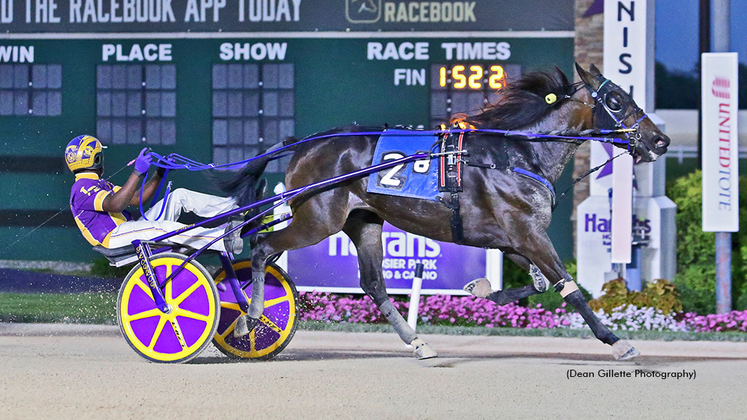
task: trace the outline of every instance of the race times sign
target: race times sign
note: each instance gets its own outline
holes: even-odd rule
[[[544,31],[572,31],[574,27],[573,12],[573,0],[524,0],[521,7],[511,6],[512,0],[435,1],[381,0],[34,0],[0,0],[0,30],[7,33],[70,32],[188,32],[324,31],[425,30],[437,31],[468,30],[495,31],[499,30]]]

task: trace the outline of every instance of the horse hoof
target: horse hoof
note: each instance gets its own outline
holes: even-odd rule
[[[492,291],[491,282],[486,278],[481,278],[472,281],[464,286],[463,290],[477,297],[484,298],[488,296]]]
[[[414,354],[418,360],[428,359],[437,357],[437,352],[434,350],[426,343],[422,339],[418,339],[413,340],[410,344],[414,347]]]
[[[634,348],[631,344],[624,340],[619,340],[613,344],[613,355],[615,359],[619,361],[623,361],[630,360],[640,355],[640,352]]]
[[[235,328],[234,326],[233,336],[236,338],[240,338],[250,333],[254,328],[258,322],[258,320],[247,315],[242,315],[237,318]]]

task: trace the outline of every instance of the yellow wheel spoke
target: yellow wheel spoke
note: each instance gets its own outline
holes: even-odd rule
[[[134,285],[138,286],[141,289],[152,299],[153,299],[152,293],[148,285],[145,283],[139,278],[135,279],[134,280]]]
[[[167,321],[166,317],[164,316],[163,315],[160,319],[158,324],[155,330],[152,338],[151,341],[148,346],[148,350],[152,351]]]
[[[200,320],[208,322],[211,318],[210,316],[199,314],[186,310],[180,308],[180,309],[176,310],[175,312],[176,316],[180,316],[188,318]]]
[[[152,309],[132,315],[123,315],[123,321],[130,322],[154,316],[162,315],[163,313],[157,308]]]
[[[217,334],[221,339],[225,340],[225,339],[228,335],[234,331],[236,323],[237,317],[228,327],[224,332],[223,334]]]
[[[282,334],[283,330],[272,321],[264,315],[261,315],[259,321],[261,322],[272,329],[279,334]]]
[[[202,282],[198,280],[187,289],[183,292],[177,297],[173,299],[173,302],[177,305],[181,303],[188,297],[198,288],[203,286]]]
[[[187,348],[186,342],[184,340],[183,333],[179,324],[176,318],[175,317],[170,320],[171,324],[176,336],[179,343],[183,350]]]
[[[289,300],[289,296],[287,295],[282,297],[270,300],[264,302],[264,308],[266,308],[285,302]]]
[[[223,308],[230,309],[238,311],[241,311],[241,309],[238,303],[229,302],[225,302],[221,301],[219,305]],[[242,313],[243,315],[243,310]]]
[[[167,302],[174,299],[173,298],[172,294],[173,292],[173,279],[169,281],[168,281],[163,289],[163,294],[164,298]],[[170,275],[171,271],[171,266],[166,266],[166,277],[167,279]]]

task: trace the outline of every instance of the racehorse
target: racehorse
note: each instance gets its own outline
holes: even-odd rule
[[[532,274],[535,283],[521,288],[492,292],[488,280],[479,278],[464,287],[473,294],[503,304],[547,290],[547,279],[566,301],[578,310],[599,340],[612,346],[613,357],[624,360],[640,354],[631,345],[615,336],[594,314],[558,256],[546,232],[551,220],[554,196],[551,184],[555,184],[577,149],[587,138],[579,134],[568,136],[561,133],[596,133],[617,146],[627,149],[636,161],[652,162],[665,153],[670,141],[634,102],[628,93],[603,76],[593,64],[588,72],[576,64],[581,82],[571,84],[561,70],[528,74],[501,91],[501,98],[474,116],[463,118],[467,128],[462,145],[466,154],[460,198],[463,236],[459,242],[469,246],[500,249],[512,260]],[[416,334],[394,307],[387,294],[382,269],[382,225],[385,220],[403,230],[444,242],[454,242],[451,222],[453,210],[441,202],[367,193],[367,178],[356,178],[312,194],[295,197],[290,201],[293,217],[286,229],[253,236],[251,240],[253,281],[251,307],[235,328],[238,336],[248,333],[257,323],[263,308],[263,272],[267,259],[285,251],[313,245],[342,230],[348,235],[357,248],[361,287],[372,299],[405,343],[413,345],[417,358],[436,357],[436,352]],[[293,153],[285,177],[286,186],[292,189],[371,166],[378,135],[371,135],[370,128],[355,125],[316,134],[314,141],[286,140],[283,148],[268,153],[249,163],[224,188],[240,195],[239,205],[257,201],[255,187],[268,162],[291,149]],[[511,130],[500,135],[490,131]],[[532,137],[531,133],[550,133]]]

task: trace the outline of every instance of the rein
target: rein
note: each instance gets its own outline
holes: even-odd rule
[[[423,130],[411,131],[406,135],[417,136],[438,136],[465,133],[480,133],[510,137],[522,137],[527,141],[577,142],[594,141],[615,145],[626,146],[628,153],[632,155],[642,137],[638,127],[640,123],[648,115],[635,105],[630,112],[625,113],[629,105],[614,111],[607,103],[607,96],[615,91],[606,84],[611,81],[605,78],[595,91],[587,83],[579,84],[570,95],[563,95],[562,99],[578,102],[592,109],[592,125],[600,108],[614,121],[614,129],[593,129],[580,132],[561,131],[541,132],[527,132],[523,131],[466,127],[458,127],[435,130]],[[223,164],[204,164],[175,153],[164,156],[151,152],[156,159],[153,165],[169,170],[178,169],[186,169],[191,171],[214,170],[234,170],[255,160],[265,158],[276,160],[293,153],[290,149],[300,144],[326,138],[381,135],[386,129],[379,131],[372,131],[337,133],[310,136],[296,142],[278,147],[273,147],[264,153],[244,160]],[[558,200],[564,197],[569,190],[577,183],[621,155],[622,153],[613,157],[579,177],[559,196]],[[576,92],[585,87],[595,102],[589,103],[573,97]],[[623,122],[631,116],[640,112],[643,113],[630,128]],[[520,172],[519,173],[537,180],[552,187],[544,178]],[[165,182],[165,175],[153,199],[153,205]],[[165,193],[163,206],[157,220],[163,212],[166,199],[170,191],[170,182]],[[550,104],[554,103],[557,99],[553,93],[545,99]],[[142,194],[147,176],[146,174],[141,191],[140,209],[143,217]],[[603,137],[618,134],[624,135],[625,139],[614,137]],[[471,164],[461,159],[467,166],[486,166]],[[438,154],[430,154],[432,160]],[[495,165],[490,165],[488,169],[495,169]],[[621,118],[616,115],[623,112]],[[553,193],[554,199],[554,188],[549,188]]]
[[[411,131],[408,135],[415,136],[437,136],[454,133],[479,133],[515,137],[522,137],[529,141],[558,141],[573,142],[594,141],[627,147],[628,153],[632,154],[637,147],[642,136],[639,130],[639,123],[648,116],[636,105],[631,112],[619,117],[615,113],[625,111],[627,107],[614,111],[606,103],[607,95],[614,91],[605,85],[611,80],[605,79],[595,91],[587,84],[579,85],[571,95],[564,95],[562,99],[575,101],[595,110],[600,106],[613,120],[615,124],[614,129],[591,129],[580,132],[562,131],[538,132],[477,128],[467,128]],[[344,137],[376,135],[381,135],[386,130],[324,134],[310,136],[296,142],[272,149],[254,157],[235,162],[217,165],[213,163],[205,164],[174,153],[164,156],[151,152],[156,159],[154,165],[167,169],[186,169],[191,171],[214,170],[233,170],[241,167],[257,159],[261,159],[271,155],[270,159],[275,160],[293,153],[289,149],[303,143],[334,137]],[[576,92],[585,87],[596,103],[591,104],[573,97]],[[633,114],[642,113],[641,117],[630,127],[626,127],[623,121]],[[618,134],[624,135],[625,139],[614,137],[603,137]],[[556,99],[552,93],[553,98],[545,100],[549,103],[554,103]],[[596,116],[596,110],[592,115],[593,120]]]
[[[618,134],[628,135],[637,129],[628,128],[586,130],[580,133],[557,131],[545,132],[529,132],[509,130],[472,128],[458,129],[432,130],[420,130],[409,132],[409,136],[435,136],[452,133],[479,133],[515,137],[524,137],[528,141],[595,141],[617,145],[626,145],[630,150],[630,141],[613,137],[600,137],[605,135]],[[374,131],[336,133],[307,137],[297,142],[277,148],[254,157],[235,162],[217,165],[213,163],[205,164],[185,157],[175,153],[163,156],[155,152],[150,152],[156,159],[153,165],[170,170],[177,169],[185,169],[190,171],[217,170],[231,170],[239,168],[255,160],[260,159],[272,154],[272,161],[290,155],[292,151],[278,154],[278,152],[291,148],[303,143],[334,137],[349,137],[381,135],[386,130]],[[592,136],[596,133],[600,136]]]
[[[621,153],[610,158],[603,163],[591,169],[575,179],[558,198],[558,201],[564,197],[565,197],[568,192],[572,188],[579,182],[583,179],[602,168],[606,165],[614,160],[619,157],[626,153]]]

